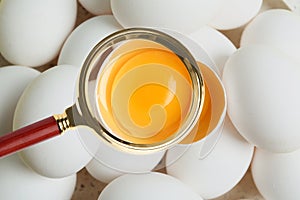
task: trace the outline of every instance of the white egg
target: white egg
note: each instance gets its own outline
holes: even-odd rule
[[[184,199],[193,200],[202,200],[202,198],[198,195],[192,191],[185,185],[176,179],[172,177],[165,174],[159,173],[149,173],[145,174],[130,174],[122,176],[116,179],[107,186],[101,193],[98,200],[141,200],[139,199],[148,200],[167,200],[165,199],[180,200]]]
[[[77,5],[76,0],[25,0],[21,1],[15,0],[6,0],[1,1],[0,12],[0,49],[1,53],[9,62],[20,65],[33,66],[33,67],[42,65],[52,60],[57,56],[64,41],[72,29],[75,23],[77,10]]]
[[[185,1],[179,0],[163,0],[165,1],[157,0],[148,1],[132,0],[111,0],[112,11],[114,15],[121,25],[127,28],[130,27],[152,27],[173,29],[173,30],[186,33],[189,33],[196,30],[202,26],[208,23],[216,14],[224,3],[222,0],[212,0],[208,1],[202,0],[189,0]]]
[[[80,67],[82,66],[87,56],[94,46],[104,38],[114,32],[123,28],[120,26],[112,15],[105,15],[103,16],[98,16],[90,19],[86,21],[77,27],[70,35],[67,39],[63,46],[58,60],[58,64],[68,64]]]
[[[215,198],[224,194],[233,188],[242,178],[246,172],[251,162],[254,148],[241,137],[227,117],[224,126],[221,130],[221,136],[209,155],[204,158],[201,158],[202,150],[204,144],[201,140],[189,146],[186,152],[175,162],[167,167],[167,173],[177,178],[186,184],[201,196],[206,199]],[[178,153],[178,149],[183,147],[177,146],[167,152],[166,162],[169,163],[169,159],[172,159]]]
[[[76,175],[71,176],[59,179],[53,179],[47,178],[36,173],[25,165],[19,158],[16,154],[0,159],[0,199],[15,200],[25,199],[36,200],[40,199],[47,200],[62,200],[71,199],[76,183]]]
[[[236,48],[232,42],[224,35],[220,32],[208,26],[203,26],[203,27],[192,33],[188,35],[194,41],[205,50],[209,57],[213,60],[216,65],[218,70],[217,72],[219,76],[221,76],[225,63],[230,55],[232,55],[236,50]]]
[[[300,92],[297,88],[300,84],[300,70],[299,63],[295,62],[280,51],[268,46],[256,45],[244,47],[240,49],[230,57],[224,68],[223,80],[228,99],[228,113],[233,123],[239,131],[248,141],[261,148],[276,152],[288,152],[300,148],[300,125],[299,121],[300,117]]]
[[[244,25],[257,15],[260,10],[261,6],[262,6],[263,0],[226,0],[226,2],[222,7],[218,13],[209,24],[213,27],[217,29],[224,30],[232,29],[240,27]]]
[[[50,179],[39,175],[23,164],[19,157],[15,154],[0,159],[0,199],[18,200],[21,199],[38,199],[53,200],[51,199],[63,200],[71,198],[76,182],[76,175],[71,176],[61,179]],[[0,136],[8,132],[12,131],[13,119],[14,110],[18,100],[26,86],[36,77],[40,74],[38,71],[28,67],[20,66],[6,66],[0,68],[0,92],[2,96],[0,99]]]
[[[110,0],[79,0],[79,3],[89,12],[95,15],[108,14],[110,14],[112,12],[111,9]]]
[[[14,118],[14,130],[54,114],[59,114],[74,103],[74,90],[79,68],[71,66],[65,66],[57,66],[44,72],[38,77],[26,88],[17,105]],[[68,130],[62,135],[28,148],[22,151],[21,155],[26,164],[27,164],[34,170],[40,174],[52,178],[56,178],[68,176],[77,172],[85,166],[92,158],[91,156],[82,144],[82,141],[78,134],[92,134],[92,132],[84,127],[81,127],[76,129]]]
[[[27,85],[29,83],[36,77],[41,73],[29,67],[19,66],[6,66],[0,68],[0,92],[1,96],[0,101],[0,135],[7,133],[12,131],[13,125],[13,119],[14,111],[20,96]]]
[[[183,34],[173,30],[168,29],[154,28],[160,31],[165,33],[181,42],[183,46],[185,46],[190,52],[196,61],[200,62],[205,65],[212,69],[214,72],[218,72],[219,71],[216,65],[212,59],[208,54],[207,51],[195,41],[186,35]]]
[[[106,143],[102,143],[98,146],[98,150],[94,158],[86,167],[90,174],[95,178],[103,182],[107,183],[111,181],[121,175],[125,173],[142,173],[149,172],[155,168],[161,160],[165,153],[164,151],[148,154],[136,154],[130,153],[116,149]]]
[[[126,174],[125,173],[111,168],[103,164],[99,161],[95,159],[94,159],[89,163],[87,164],[86,168],[90,175],[96,179],[104,183],[108,183],[115,179],[116,178],[124,174]]]
[[[293,200],[300,199],[300,192],[299,188],[300,182],[300,176],[299,172],[300,164],[300,150],[295,151],[290,153],[273,153],[265,151],[260,149],[256,149],[253,160],[251,169],[253,178],[255,183],[259,191],[266,200],[279,200],[286,199]]]
[[[188,185],[201,196],[207,199],[215,198],[227,192],[235,186],[241,179],[245,173],[251,161],[253,150],[253,146],[244,141],[234,128],[228,118],[224,122],[224,118],[226,113],[226,98],[225,91],[219,78],[210,68],[204,66],[200,66],[201,71],[208,90],[206,94],[210,95],[210,101],[211,107],[206,112],[201,122],[202,115],[200,118],[200,124],[209,124],[207,130],[204,128],[199,129],[201,135],[207,135],[202,140],[195,141],[191,144],[180,144],[167,151],[165,164],[168,174],[174,176]],[[225,171],[227,173],[221,173]]]
[[[299,54],[300,50],[300,16],[290,11],[281,9],[275,9],[266,11],[258,15],[252,22],[248,24],[243,32],[241,39],[241,46],[245,46],[251,44],[262,44],[269,45],[270,47],[279,49],[283,53],[292,58],[300,62],[300,58]]]

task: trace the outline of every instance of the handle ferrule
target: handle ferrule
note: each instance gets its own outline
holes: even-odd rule
[[[0,137],[0,158],[7,155],[18,151],[30,146],[59,135],[70,127],[70,124],[66,114],[65,113],[60,115],[55,115],[44,119],[34,123],[12,132]]]

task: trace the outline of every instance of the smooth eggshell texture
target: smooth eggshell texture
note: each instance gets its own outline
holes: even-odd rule
[[[71,199],[73,192],[75,188],[76,180],[76,175],[71,176],[59,179],[53,179],[47,178],[36,173],[31,169],[26,166],[19,158],[16,154],[0,159],[0,199],[13,200],[27,199],[34,200],[42,199],[45,200],[62,200]]]
[[[87,164],[86,168],[90,175],[96,179],[104,183],[108,183],[115,179],[116,178],[124,174],[124,172],[121,172],[117,170],[111,168],[103,164],[99,161],[95,159],[93,159]]]
[[[291,59],[281,52],[271,47],[258,45],[252,45],[240,49],[230,57],[224,68],[223,81],[227,93],[228,101],[228,113],[233,123],[239,131],[248,141],[261,148],[275,152],[288,152],[300,148],[300,125],[299,121],[300,117],[300,91],[298,87],[300,84],[300,68],[298,63]]]
[[[0,53],[11,63],[33,67],[42,65],[52,60],[57,56],[64,41],[73,28],[76,19],[77,7],[77,2],[74,0],[25,0],[21,1],[15,0],[5,0],[1,2],[0,11]]]
[[[17,129],[46,117],[56,114],[62,113],[67,107],[72,105],[74,101],[75,93],[74,95],[76,81],[79,69],[75,66],[57,66],[44,72],[38,77],[26,88],[17,105],[14,118],[14,129]],[[79,134],[92,134],[90,130],[81,127],[81,128],[72,129],[65,132],[64,134],[28,148],[22,151],[21,155],[26,164],[40,174],[52,178],[58,178],[71,175],[77,172],[85,166],[92,158],[92,157],[82,144]]]
[[[184,199],[193,200],[202,200],[202,198],[192,191],[182,183],[176,179],[172,177],[165,174],[157,173],[149,173],[145,174],[130,174],[122,176],[116,179],[112,182],[103,190],[98,199],[99,200],[141,200],[139,199],[148,200],[167,200],[165,199],[180,200]]]
[[[260,10],[261,6],[262,6],[263,0],[226,0],[226,2],[219,11],[217,15],[214,18],[214,19],[208,24],[217,29],[223,30],[234,29],[242,26],[249,22],[249,21],[257,15]]]
[[[206,199],[215,198],[224,194],[233,188],[242,178],[246,172],[250,164],[252,157],[254,148],[241,137],[228,118],[226,118],[223,127],[220,138],[210,153],[210,154],[203,158],[201,158],[202,150],[204,144],[201,140],[190,145],[182,156],[172,164],[166,167],[168,174],[177,178],[186,184],[201,196]],[[185,146],[179,145],[167,151],[166,163],[170,163],[176,155]]]
[[[127,173],[142,173],[149,172],[158,165],[165,153],[164,151],[154,153],[150,154],[135,154],[121,151],[110,146],[105,143],[102,143],[98,145],[98,150],[94,158],[86,167],[90,174],[95,178],[101,181],[107,183],[111,181],[122,174]]]
[[[300,199],[300,192],[299,188],[300,182],[300,176],[299,172],[300,164],[300,150],[295,151],[290,153],[273,153],[265,151],[260,149],[256,149],[253,160],[251,169],[253,178],[255,183],[259,191],[263,196],[267,200],[279,200],[286,199],[293,200]]]
[[[219,76],[221,76],[225,63],[230,55],[232,55],[236,50],[236,48],[232,42],[224,35],[220,32],[208,26],[203,26],[203,27],[192,33],[188,35],[189,37],[205,50],[208,55],[213,61],[217,67],[217,72]]]
[[[39,175],[25,165],[16,154],[14,154],[0,159],[0,199],[18,200],[21,199],[41,199],[50,200],[54,199],[61,200],[70,199],[74,190],[76,182],[76,175],[74,175],[60,179],[50,179]],[[0,68],[0,92],[3,98],[0,98],[0,136],[12,130],[13,116],[16,104],[24,89],[32,80],[40,74],[37,70],[22,66],[6,66]]]
[[[206,50],[195,41],[189,37],[185,34],[180,33],[173,30],[167,29],[156,28],[157,30],[165,33],[181,42],[183,46],[185,46],[187,49],[191,54],[194,57],[195,61],[200,62],[205,65],[212,69],[214,72],[218,72],[219,71],[216,65],[212,59],[208,54]]]
[[[20,96],[27,85],[29,83],[36,77],[41,73],[31,68],[22,66],[6,66],[0,68],[0,92],[1,96],[0,101],[0,135],[7,133],[12,131],[13,125],[13,119],[14,111]]]
[[[68,64],[80,67],[82,66],[87,56],[94,46],[104,38],[112,33],[117,31],[122,28],[115,19],[112,15],[105,15],[101,16],[94,17],[84,22],[77,27],[70,35],[67,39],[63,46],[58,59],[58,64]]]
[[[112,13],[111,8],[110,0],[79,0],[79,3],[89,12],[95,15],[108,14]]]
[[[300,62],[300,58],[299,54],[300,50],[300,16],[290,11],[281,9],[275,9],[273,10],[269,10],[262,13],[255,17],[252,22],[248,24],[243,32],[241,39],[241,46],[245,46],[251,44],[260,44],[269,45],[270,47],[279,49],[283,53],[290,57],[288,59],[292,58]]]
[[[111,0],[112,11],[114,15],[121,25],[127,28],[132,27],[152,27],[173,29],[173,30],[186,33],[189,33],[196,30],[202,26],[208,23],[216,14],[224,3],[222,0],[212,0],[208,1],[202,0],[188,0],[184,1],[180,0],[163,0],[165,1],[157,0],[146,1],[134,0]]]

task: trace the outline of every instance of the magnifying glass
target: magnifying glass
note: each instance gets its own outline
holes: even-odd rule
[[[67,130],[79,126],[86,126],[92,129],[100,139],[123,151],[138,153],[148,153],[166,150],[183,140],[192,130],[198,121],[203,105],[205,89],[203,80],[197,63],[190,51],[179,41],[174,37],[162,31],[145,28],[133,28],[119,31],[112,34],[100,41],[92,50],[87,57],[80,71],[77,86],[77,96],[75,104],[66,109],[62,114],[54,115],[0,137],[0,157],[4,156],[63,133]]]

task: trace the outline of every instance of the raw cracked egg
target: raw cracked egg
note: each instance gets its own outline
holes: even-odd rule
[[[14,118],[14,129],[17,129],[49,116],[62,113],[68,106],[73,105],[75,95],[74,90],[79,69],[73,66],[61,65],[52,68],[44,72],[39,76],[26,88],[17,105]],[[80,170],[92,159],[92,155],[86,149],[82,144],[81,136],[78,135],[83,134],[86,138],[90,135],[93,136],[93,132],[83,127],[78,128],[66,131],[64,134],[30,147],[24,150],[20,153],[22,158],[27,165],[40,174],[47,177],[56,178],[64,177],[74,174]]]
[[[216,65],[216,70],[215,70],[218,75],[221,76],[225,63],[230,55],[232,55],[236,50],[236,48],[232,42],[224,35],[220,32],[211,27],[207,26],[204,26],[188,35],[189,37],[205,50],[208,55]]]
[[[194,140],[186,142],[186,140],[167,151],[166,158],[166,165],[167,173],[177,178],[190,187],[201,196],[207,199],[215,198],[224,194],[234,187],[242,178],[246,172],[250,164],[253,151],[253,146],[246,142],[238,133],[228,118],[224,121],[226,110],[226,98],[225,91],[220,80],[215,72],[211,69],[203,65],[199,65],[203,75],[203,78],[206,84],[206,90],[203,108],[196,131],[192,134]]]
[[[166,161],[167,166],[166,167],[168,174],[177,178],[187,185],[204,198],[209,199],[215,198],[220,196],[231,190],[242,178],[246,172],[251,162],[254,147],[245,141],[239,134],[231,123],[229,119],[227,118],[223,127],[219,129],[220,133],[219,137],[214,138],[216,142],[211,144],[211,140],[210,135],[207,136],[207,140],[203,139],[193,143],[189,146],[178,145],[171,149],[167,152]],[[203,151],[208,153],[203,154]],[[181,155],[179,158],[177,154]],[[209,151],[206,150],[210,147]]]
[[[241,48],[231,56],[224,67],[223,82],[227,93],[228,101],[228,113],[233,123],[239,132],[251,143],[260,148],[275,152],[289,152],[300,148],[300,125],[299,121],[300,117],[300,90],[297,89],[300,84],[300,70],[299,63],[292,59],[281,51],[271,46],[255,45],[249,45]]]

